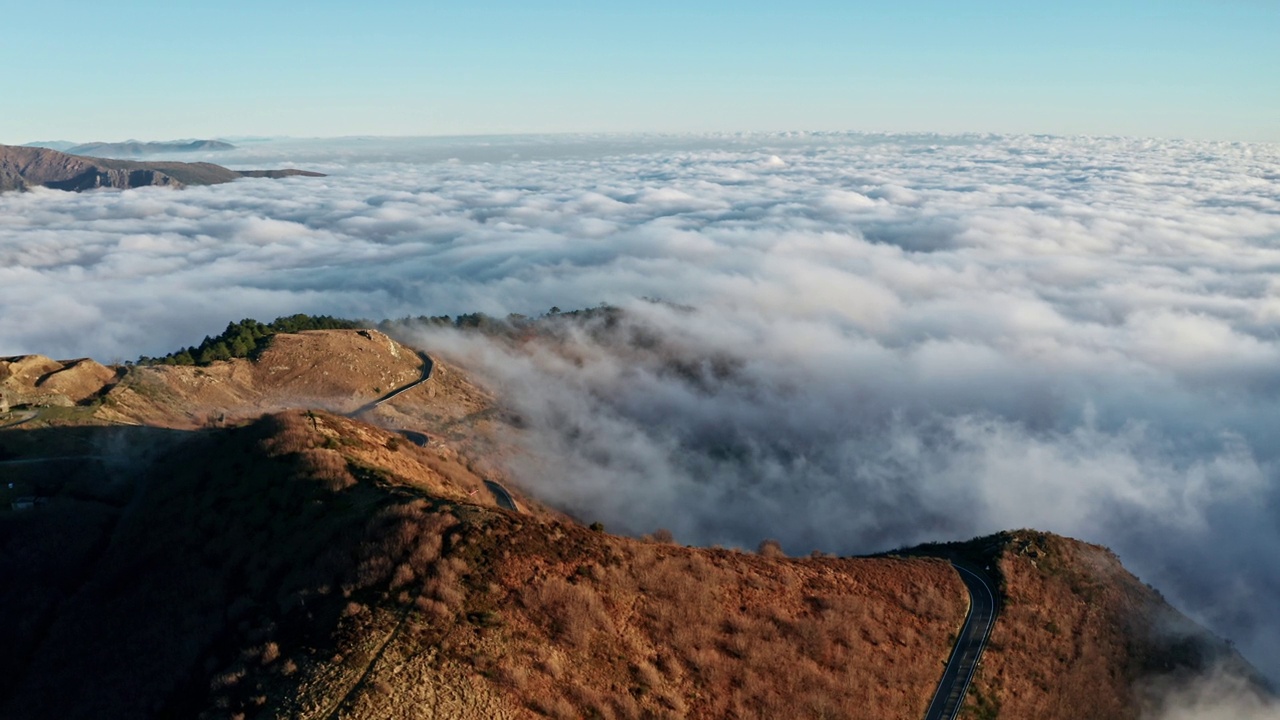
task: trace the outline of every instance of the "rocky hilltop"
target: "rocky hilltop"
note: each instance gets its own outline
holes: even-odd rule
[[[39,186],[68,191],[81,191],[99,188],[125,189],[148,186],[175,187],[226,183],[245,177],[279,178],[293,176],[322,177],[320,173],[293,169],[254,171],[235,171],[212,163],[145,162],[86,157],[44,148],[20,147],[0,145],[0,191],[23,190]]]

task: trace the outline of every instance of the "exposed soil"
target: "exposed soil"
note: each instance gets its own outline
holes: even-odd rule
[[[187,429],[252,417],[265,412],[294,407],[310,407],[340,413],[351,412],[391,390],[419,379],[422,363],[416,352],[373,330],[328,330],[272,335],[266,348],[255,360],[239,359],[217,362],[205,367],[160,365],[135,367],[107,396],[98,416],[107,420]]]

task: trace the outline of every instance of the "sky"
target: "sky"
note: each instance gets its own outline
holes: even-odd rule
[[[1146,0],[1043,2],[668,1],[614,3],[556,0],[541,2],[298,1],[193,3],[145,1],[0,0],[6,40],[0,47],[0,143],[254,136],[400,136],[601,132],[687,133],[796,130],[1031,133],[1280,141],[1280,4],[1269,0]]]

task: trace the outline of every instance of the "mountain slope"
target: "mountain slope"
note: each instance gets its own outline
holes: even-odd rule
[[[1267,690],[1234,650],[1185,618],[1099,546],[1027,530],[864,558],[785,558],[769,543],[758,553],[678,546],[665,532],[639,539],[612,536],[521,499],[522,513],[501,510],[484,483],[503,464],[499,402],[452,367],[365,417],[426,433],[424,446],[361,420],[309,408],[318,401],[344,412],[419,374],[417,354],[374,331],[330,330],[276,335],[256,359],[216,362],[206,367],[145,367],[109,377],[88,361],[58,362],[35,356],[5,360],[2,386],[23,399],[66,391],[81,397],[79,426],[61,426],[42,417],[0,432],[0,462],[7,479],[47,502],[27,511],[0,510],[0,578],[0,614],[0,717],[518,718],[923,717],[967,608],[967,594],[948,557],[984,566],[1000,583],[1002,609],[962,717],[1138,718],[1162,699],[1157,688],[1183,687],[1214,672],[1230,676],[1238,693],[1265,699]]]
[[[235,171],[209,163],[143,162],[84,157],[44,148],[0,146],[0,192],[42,186],[60,190],[79,191],[97,188],[114,188],[123,189],[146,186],[182,187],[189,185],[208,185],[230,182],[243,177],[261,177],[278,178],[298,175],[318,178],[321,174],[301,170]]]
[[[967,710],[973,717],[1096,718],[1138,718],[1162,703],[1165,690],[1212,678],[1230,677],[1241,693],[1261,698],[1270,697],[1265,680],[1228,644],[1177,611],[1155,590],[1131,574],[1108,548],[1034,530],[1020,530],[948,545],[931,545],[909,550],[907,554],[948,555],[984,566],[1001,582],[1001,611],[968,697]]]
[[[356,717],[407,717],[406,710],[440,704],[440,716],[527,717],[543,712],[559,716],[719,716],[733,709],[748,716],[773,715],[791,705],[845,715],[854,707],[882,707],[884,717],[915,717],[922,709],[963,609],[963,591],[945,563],[935,560],[790,560],[618,538],[567,522],[493,510],[476,477],[431,470],[431,451],[396,442],[393,434],[338,416],[290,411],[238,428],[116,441],[166,443],[170,448],[144,469],[104,468],[102,479],[47,490],[52,501],[38,512],[0,518],[4,573],[30,581],[0,591],[6,615],[28,619],[5,629],[15,663],[0,672],[0,716],[15,717],[226,716],[236,712],[268,717],[327,717],[331,708]],[[53,541],[83,519],[86,523],[73,548]]]
[[[440,472],[434,454],[353,419],[289,410],[238,428],[148,436],[145,428],[111,429],[123,454],[164,447],[154,459],[111,463],[62,487],[47,487],[50,503],[36,511],[0,515],[0,573],[26,580],[0,589],[5,616],[20,619],[2,628],[10,660],[0,671],[0,715],[7,717],[506,717],[879,717],[921,718],[965,612],[966,591],[935,547],[886,557],[794,559],[612,536],[568,521],[499,511],[475,474]],[[1050,535],[1021,531],[973,541],[998,561],[1007,601],[974,692],[969,716],[1138,718],[1144,700],[1137,691],[1153,678],[1196,676],[1212,661],[1244,664],[1224,644],[1197,630],[1094,546]]]

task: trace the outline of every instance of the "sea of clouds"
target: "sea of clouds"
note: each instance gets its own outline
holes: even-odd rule
[[[1280,147],[1250,144],[1042,137],[815,135],[296,141],[250,141],[239,150],[206,158],[241,169],[292,166],[329,172],[325,179],[248,180],[217,187],[66,194],[43,190],[0,197],[0,353],[129,359],[193,344],[234,320],[305,312],[376,318],[473,312],[530,314],[610,303],[628,309],[623,329],[571,337],[572,352],[533,343],[519,350],[470,335],[422,330],[423,342],[461,358],[497,385],[528,425],[533,460],[516,475],[533,493],[615,529],[638,533],[668,527],[681,542],[749,546],[776,536],[788,551],[870,552],[1021,527],[1050,530],[1110,546],[1144,580],[1237,645],[1272,678],[1280,678],[1280,570]]]

